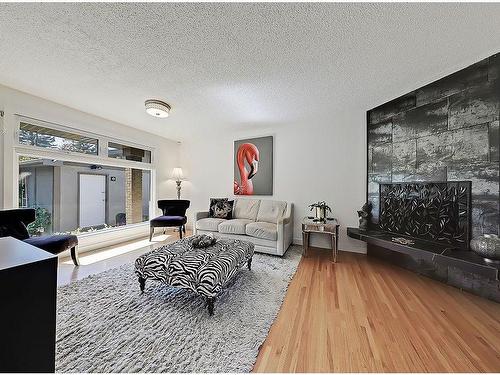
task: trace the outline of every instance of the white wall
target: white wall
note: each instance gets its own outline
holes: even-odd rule
[[[319,200],[326,200],[333,209],[334,216],[338,218],[341,224],[340,249],[348,251],[365,252],[364,244],[346,237],[346,227],[359,225],[356,211],[365,202],[366,160],[366,108],[358,109],[332,112],[331,119],[313,119],[293,124],[255,126],[253,131],[237,131],[238,126],[221,134],[211,134],[200,129],[200,136],[183,142],[181,149],[181,158],[188,180],[183,183],[183,196],[191,199],[191,222],[194,211],[208,210],[209,197],[233,197],[233,140],[242,138],[266,135],[274,135],[274,196],[265,198],[293,202],[295,206],[294,219],[294,242],[301,245],[301,219],[309,214],[308,205]],[[312,238],[312,245],[328,247],[329,243],[324,236]]]
[[[11,208],[16,206],[17,187],[14,180],[16,163],[14,157],[14,134],[17,124],[15,115],[21,115],[97,134],[151,147],[155,149],[155,158],[152,165],[156,168],[156,183],[155,187],[156,198],[172,198],[176,197],[175,184],[168,180],[172,169],[179,164],[179,147],[177,142],[133,128],[79,111],[47,100],[0,85],[0,110],[5,111],[3,126],[0,119],[0,208]],[[147,233],[146,226],[143,232]]]

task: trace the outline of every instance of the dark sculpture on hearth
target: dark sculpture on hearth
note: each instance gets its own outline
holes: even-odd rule
[[[367,202],[362,206],[361,210],[357,211],[359,218],[359,229],[366,230],[368,229],[370,221],[372,214],[371,215],[372,208],[372,204],[371,202]]]

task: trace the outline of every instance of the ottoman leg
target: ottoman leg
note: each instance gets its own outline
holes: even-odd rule
[[[208,311],[210,316],[212,316],[214,311],[214,304],[215,298],[211,297],[213,298],[207,298],[206,300]]]
[[[146,279],[142,278],[143,277],[139,277],[138,279],[140,286],[141,293],[143,293],[144,292]]]
[[[247,263],[247,266],[249,270],[251,270],[252,258],[250,258]]]

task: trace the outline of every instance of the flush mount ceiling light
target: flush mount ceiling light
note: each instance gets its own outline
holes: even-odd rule
[[[171,107],[170,105],[162,101],[154,99],[150,99],[145,101],[145,104],[146,112],[151,115],[155,117],[161,118],[165,118],[168,117]]]

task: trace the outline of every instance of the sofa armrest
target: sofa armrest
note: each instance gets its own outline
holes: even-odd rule
[[[288,202],[286,210],[282,216],[278,218],[277,226],[288,224],[292,221],[293,204]]]
[[[293,204],[288,202],[286,211],[283,216],[278,219],[277,224],[278,237],[277,246],[277,254],[280,255],[284,255],[284,254],[292,242],[293,240]]]
[[[203,211],[201,212],[196,212],[195,215],[195,221],[205,218],[208,218],[209,216],[209,212]]]
[[[278,220],[277,224],[278,226],[288,224],[291,222],[291,217],[280,217]]]
[[[199,212],[196,212],[194,216],[194,221],[192,226],[193,228],[193,234],[196,235],[197,233],[196,222],[201,219],[210,217],[209,216],[209,212],[203,211]]]

